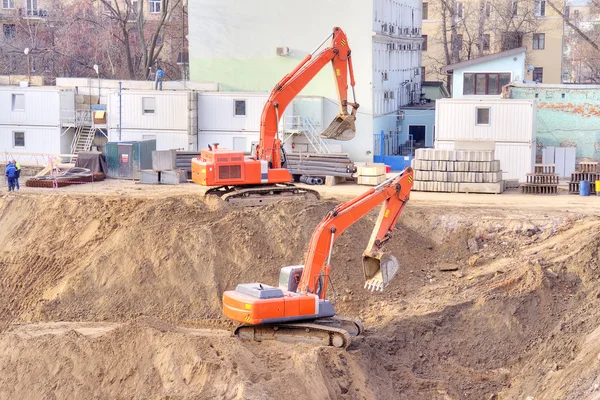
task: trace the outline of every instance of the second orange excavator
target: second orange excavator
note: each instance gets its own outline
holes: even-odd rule
[[[235,290],[225,292],[223,296],[223,310],[226,317],[244,324],[235,330],[235,334],[241,338],[260,341],[270,339],[311,342],[345,348],[350,344],[351,337],[360,335],[363,328],[359,321],[336,316],[332,303],[325,298],[330,283],[331,263],[334,242],[344,231],[380,204],[381,210],[371,237],[363,256],[363,269],[365,277],[365,287],[372,290],[384,290],[399,269],[399,263],[395,257],[385,252],[383,246],[391,238],[391,234],[409,198],[413,182],[413,170],[407,167],[401,174],[386,181],[352,200],[337,206],[322,220],[313,233],[304,265],[281,268],[278,288],[260,283],[239,284]]]
[[[245,205],[259,205],[283,197],[288,198],[298,197],[302,198],[313,197],[319,198],[318,192],[291,185],[292,177],[286,166],[286,159],[278,129],[280,120],[286,108],[300,92],[328,63],[332,65],[337,86],[340,105],[340,111],[332,123],[319,136],[330,139],[341,140],[353,139],[356,130],[355,126],[356,112],[359,106],[355,101],[354,88],[355,84],[350,47],[346,35],[341,28],[337,27],[313,53],[307,55],[296,68],[277,83],[263,109],[260,127],[260,141],[253,156],[245,156],[243,152],[220,148],[218,144],[214,144],[207,149],[203,149],[199,158],[192,160],[192,180],[200,185],[216,187],[208,190],[207,195],[217,195],[229,202]],[[347,97],[349,75],[354,102],[348,102]],[[319,50],[330,38],[332,44],[319,52]],[[348,105],[353,108],[348,112]]]

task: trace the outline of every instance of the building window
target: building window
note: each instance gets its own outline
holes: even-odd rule
[[[502,87],[510,83],[511,75],[510,73],[465,73],[463,76],[463,95],[501,95]]]
[[[427,51],[428,40],[428,36],[426,35],[422,35],[423,41],[422,45],[422,49],[423,51]]]
[[[491,41],[490,34],[483,34],[482,41],[483,39],[483,50],[485,51],[489,51],[490,49],[490,45]]]
[[[543,81],[543,68],[539,67],[535,67],[533,71],[533,81],[537,82],[538,83],[542,83]]]
[[[5,9],[13,9],[15,8],[15,4],[14,0],[2,0],[2,8]]]
[[[570,6],[565,6],[565,10],[564,14],[567,19],[571,18],[570,17]]]
[[[479,125],[489,125],[490,123],[490,108],[478,108],[480,107],[476,108],[477,112],[476,117],[476,124]]]
[[[486,18],[490,18],[491,16],[491,4],[486,2],[484,12]]]
[[[535,0],[535,16],[545,16],[546,2],[545,0]]]
[[[463,43],[463,35],[461,34],[451,35],[452,47],[453,49],[457,49],[458,52],[462,51]]]
[[[574,10],[573,13],[574,19],[578,19],[579,17],[580,11],[578,10]]]
[[[16,25],[14,24],[4,24],[3,27],[4,38],[7,40],[9,40],[15,38],[16,34]]]
[[[25,147],[25,132],[13,132],[13,147]]]
[[[512,12],[512,16],[514,17],[518,15],[518,0],[512,0],[511,7]]]
[[[246,100],[234,100],[234,116],[246,116]]]
[[[424,82],[425,80],[426,73],[426,69],[425,67],[421,67],[421,81]]]
[[[457,2],[456,5],[456,16],[459,18],[463,18],[463,3],[461,2]]]
[[[112,9],[112,0],[108,0],[104,2],[103,1],[104,8],[104,12],[106,13],[110,13]]]
[[[504,51],[522,47],[523,43],[523,32],[514,31],[502,33],[501,38],[501,51]]]
[[[12,94],[12,111],[25,111],[25,107],[24,94]]]
[[[428,4],[427,2],[423,2],[422,5],[422,20],[428,20]]]
[[[154,115],[156,110],[156,99],[153,97],[143,97],[142,100],[143,115]]]
[[[150,0],[150,13],[160,13],[161,11],[161,1],[163,0]]]
[[[545,47],[545,34],[543,33],[534,33],[533,36],[533,49],[536,50],[543,50]]]

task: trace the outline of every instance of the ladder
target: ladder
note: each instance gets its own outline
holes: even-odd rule
[[[307,140],[316,153],[326,154],[330,154],[331,151],[327,144],[322,138],[318,136],[319,133],[310,119],[303,116],[284,116],[283,125],[283,131],[289,135],[284,139],[284,143],[297,134],[302,134]]]
[[[93,141],[95,136],[96,130],[95,126],[86,127],[82,126],[80,131],[75,142],[74,149],[72,146],[72,153],[77,154],[80,152],[86,152],[90,150]]]

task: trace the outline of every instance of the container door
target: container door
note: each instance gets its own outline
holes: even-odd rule
[[[130,144],[118,144],[118,178],[130,178],[132,173],[133,154],[132,153],[133,146]]]

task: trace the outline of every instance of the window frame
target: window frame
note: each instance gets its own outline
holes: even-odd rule
[[[12,93],[11,96],[11,111],[14,112],[25,112],[25,94],[23,93]],[[16,108],[17,102],[17,96],[22,96],[22,108]]]
[[[162,0],[149,0],[149,12],[152,14],[158,14],[162,12]],[[158,11],[157,9],[158,6]]]
[[[491,124],[491,107],[476,106],[475,121],[476,126],[490,126]],[[479,112],[481,110],[487,110],[487,123],[480,122],[479,117],[480,117]]]
[[[142,97],[142,115],[148,116],[152,116],[156,115],[156,108],[157,110],[156,101],[156,97],[144,96],[146,97]],[[150,99],[154,102],[153,106],[154,106],[150,113],[150,107],[147,108],[145,102],[146,99]]]
[[[533,33],[532,48],[532,50],[544,50],[545,48],[545,33]],[[541,43],[541,48],[540,46]]]
[[[26,142],[25,131],[13,131],[13,148],[25,148],[26,146],[25,147]],[[24,145],[17,145],[17,140],[16,135],[18,134],[22,134],[23,136],[22,140],[23,144]]]
[[[532,80],[535,81],[537,80],[535,79],[536,75],[541,75],[539,83],[543,83],[543,67],[535,67],[533,71],[532,72]]]
[[[4,23],[6,24],[2,24],[3,30],[3,36],[5,40],[11,40],[15,38],[16,38],[16,34],[17,30],[16,28],[16,24],[12,23]],[[9,29],[11,30],[7,30],[7,26]]]
[[[233,102],[233,116],[237,118],[243,118],[247,117],[247,100],[245,99],[234,99]],[[238,114],[237,111],[237,106],[238,102],[244,104],[243,110],[245,114]]]
[[[421,49],[423,51],[427,51],[428,47],[428,35],[422,35],[423,41]]]
[[[486,2],[484,6],[484,14],[486,18],[490,18],[491,16],[492,6],[491,8],[491,3],[487,2]]]
[[[461,19],[463,18],[464,12],[464,3],[462,2],[456,2],[456,16]]]
[[[428,20],[428,2],[423,2],[422,5],[422,20]]]
[[[2,9],[6,10],[10,10],[15,9],[15,0],[2,0]],[[6,3],[6,7],[5,5]],[[12,7],[11,5],[12,3]]]
[[[483,37],[483,51],[489,51],[491,48],[491,35],[489,34],[485,34],[484,32]]]
[[[505,72],[464,72],[462,77],[463,81],[463,96],[500,96],[502,92],[501,75],[508,75],[508,82],[512,81],[512,73],[504,71]],[[477,75],[485,75],[485,84],[484,93],[477,93]],[[472,75],[473,83],[473,93],[466,93],[465,81],[467,75]],[[489,79],[490,75],[496,75],[496,89],[497,93],[490,93],[489,83]]]
[[[546,0],[535,0],[534,3],[534,15],[537,17],[545,17],[546,15]]]
[[[451,46],[453,50],[454,48],[454,41],[456,40],[458,44],[457,48],[460,53],[463,49],[463,34],[457,34],[455,35],[451,35]]]

